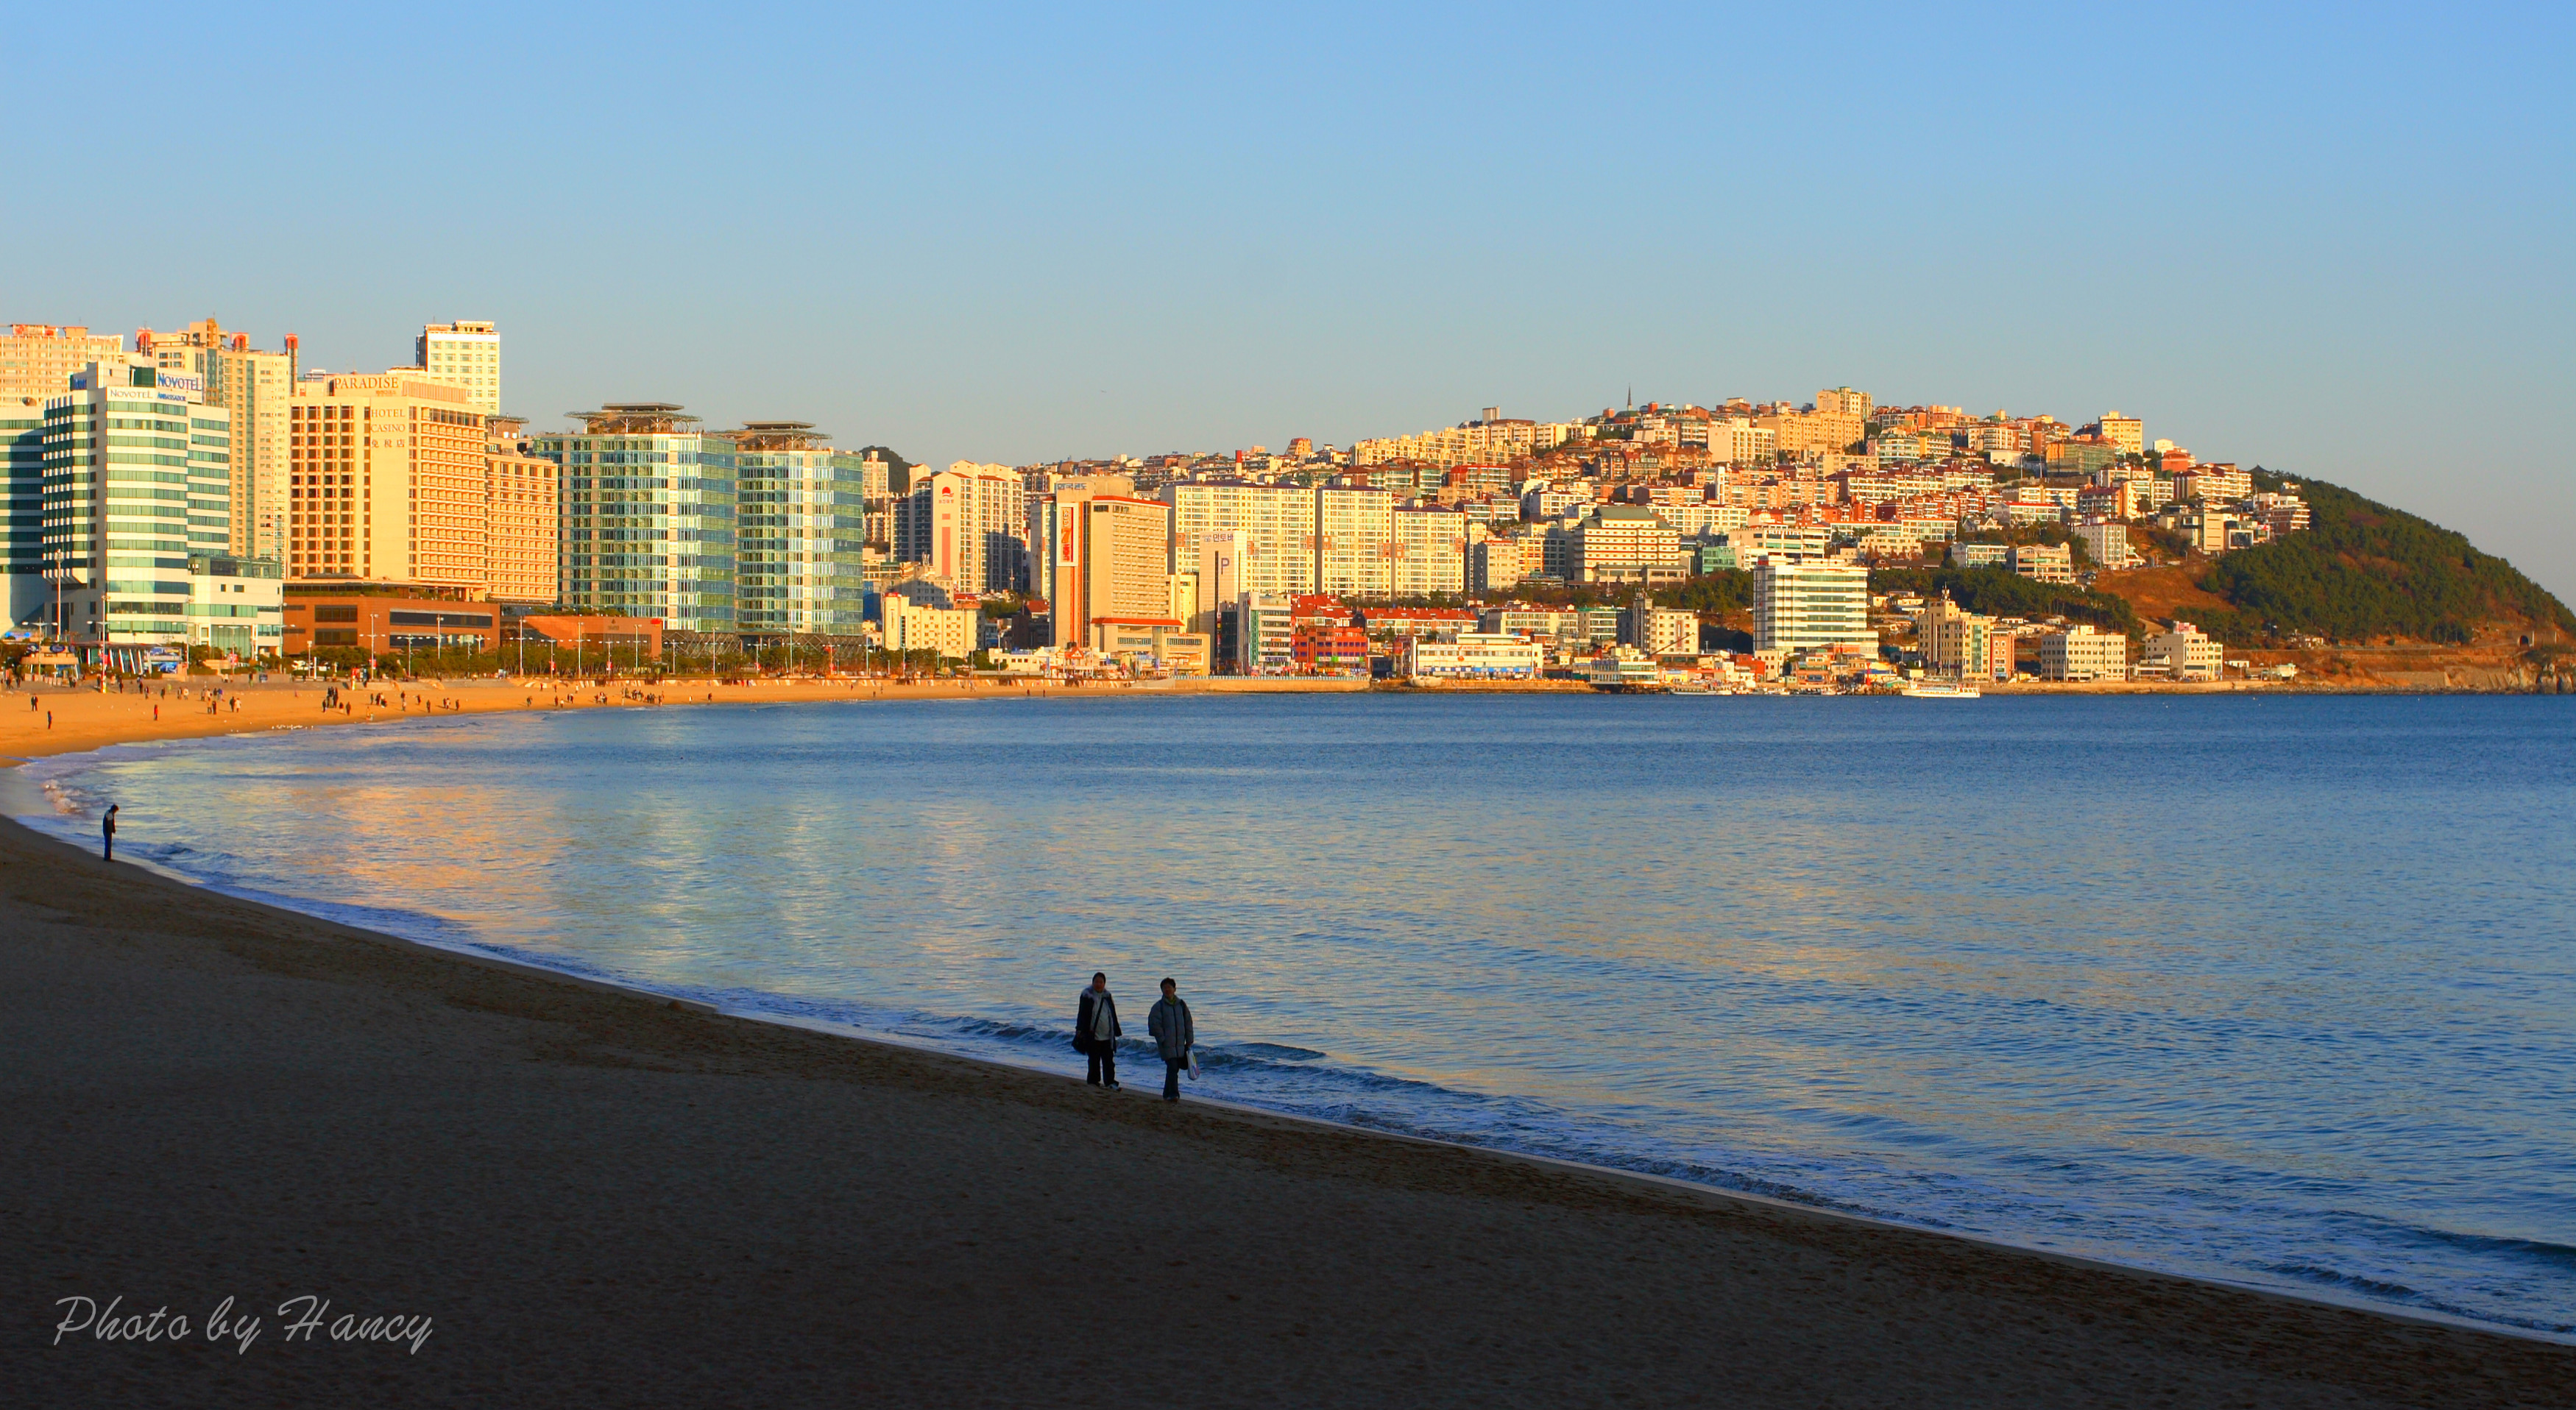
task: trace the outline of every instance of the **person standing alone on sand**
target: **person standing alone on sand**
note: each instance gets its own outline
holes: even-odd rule
[[[1167,1068],[1162,1099],[1168,1102],[1178,1102],[1180,1073],[1190,1063],[1190,1053],[1194,1040],[1194,1028],[1189,1008],[1177,995],[1175,981],[1166,977],[1161,983],[1162,997],[1149,1013],[1149,1031]]]
[[[118,810],[118,805],[111,804],[106,810],[102,819],[103,849],[103,859],[112,863],[114,840],[117,826],[116,817]]]
[[[1117,1018],[1113,999],[1106,985],[1105,973],[1094,973],[1090,985],[1079,995],[1076,1030],[1077,1046],[1088,1056],[1086,1083],[1116,1091],[1121,1086],[1116,1079],[1116,1040],[1122,1031]]]

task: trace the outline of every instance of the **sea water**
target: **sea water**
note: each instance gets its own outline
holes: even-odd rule
[[[30,766],[62,803],[38,825],[94,843],[96,808],[119,801],[123,849],[216,887],[437,943],[491,951],[758,1013],[1071,1070],[1074,996],[1096,968],[1111,975],[1140,1086],[1161,1076],[1141,1038],[1158,979],[1176,978],[1205,1045],[1201,1093],[1331,1119],[1651,1172],[2029,1246],[2570,1336],[2576,1313],[2576,702],[2555,698],[2126,697],[1964,700],[1347,696],[1020,697],[987,700],[533,713],[117,749]]]

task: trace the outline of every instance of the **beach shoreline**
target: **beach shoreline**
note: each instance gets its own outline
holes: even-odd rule
[[[853,1064],[873,1071],[841,1099],[893,1089],[916,1092],[925,1084],[947,1090],[960,1083],[979,1090],[985,1117],[1000,1103],[1003,1130],[1016,1130],[1030,1110],[1051,1138],[1093,1155],[1144,1140],[1164,1142],[1155,1153],[1195,1171],[1204,1146],[1260,1148],[1255,1163],[1284,1161],[1331,1188],[1321,1207],[1292,1200],[1259,1216],[1269,1227],[1330,1246],[1343,1240],[1328,1212],[1360,1208],[1376,1228],[1384,1215],[1372,1203],[1391,1197],[1377,1176],[1392,1166],[1408,1172],[1393,1188],[1499,1179],[1513,1194],[1500,1203],[1472,1200],[1429,1228],[1430,1268],[1445,1266],[1437,1250],[1473,1248],[1498,1219],[1535,1223],[1540,1243],[1562,1235],[1567,1212],[1603,1199],[1625,1210],[1613,1241],[1636,1236],[1628,1224],[1682,1218],[1696,1237],[1756,1238],[1758,1256],[1736,1247],[1729,1257],[1753,1259],[1748,1283],[1714,1290],[1739,1310],[1750,1294],[1779,1292],[1783,1248],[1808,1248],[1818,1239],[1838,1249],[1836,1276],[1800,1290],[1774,1331],[1779,1335],[1874,1307],[1881,1319],[1914,1317],[1969,1339],[1923,1366],[1930,1348],[1909,1335],[1855,1331],[1837,1344],[1839,1357],[1863,1366],[1790,1379],[1766,1392],[1737,1396],[1741,1403],[1884,1403],[1905,1398],[1940,1404],[1945,1397],[1894,1393],[1912,1381],[1876,1381],[1905,1365],[1925,1370],[1928,1385],[1963,1376],[2000,1349],[1953,1324],[2013,1323],[2032,1314],[2015,1300],[2034,1278],[2056,1289],[2048,1301],[2053,1336],[2092,1342],[2080,1329],[2108,1324],[2126,1329],[2089,1353],[2124,1367],[2109,1381],[2058,1358],[2053,1372],[2005,1388],[2010,1394],[1967,1396],[1979,1403],[2060,1403],[2080,1385],[2097,1404],[2148,1399],[2147,1387],[2186,1363],[2205,1389],[2259,1386],[2268,1403],[2544,1403],[2550,1387],[2576,1384],[2576,1350],[2554,1341],[2363,1305],[2157,1273],[1871,1220],[1657,1177],[1355,1128],[1220,1103],[1195,1101],[1174,1112],[1134,1096],[1125,1101],[1087,1092],[1071,1077],[843,1032],[823,1034],[799,1025],[714,1013],[707,1006],[498,957],[477,955],[345,926],[292,911],[244,901],[123,866],[112,867],[14,823],[0,830],[0,867],[13,881],[0,927],[9,937],[12,1007],[58,992],[61,976],[42,973],[48,947],[55,965],[122,967],[124,987],[176,986],[180,1001],[250,1014],[255,1032],[294,1031],[336,1050],[357,1041],[353,1011],[408,1010],[400,1043],[438,1052],[472,1082],[506,1085],[536,1075],[619,1073],[618,1085],[648,1089],[610,1093],[611,1123],[657,1122],[638,1109],[665,1106],[671,1093],[651,1090],[658,1084],[776,1075],[777,1062],[800,1083],[824,1080]],[[148,1096],[169,1071],[103,1087],[76,1079],[98,1053],[136,1040],[134,1016],[73,1004],[48,1009],[36,1023],[26,1013],[12,1014],[12,1095],[49,1136],[80,1124],[62,1106],[64,1092],[82,1093],[118,1110]],[[63,1189],[49,1223],[54,1243],[15,1251],[13,1262],[73,1294],[82,1262],[113,1257],[111,1245],[68,1237],[67,1229],[116,1226],[85,1207],[90,1191]],[[1603,1348],[1634,1342],[1631,1334],[1591,1325],[1609,1312],[1570,1313],[1545,1292],[1565,1265],[1539,1259],[1536,1290],[1508,1281],[1484,1294],[1535,1319],[1522,1330],[1543,1341],[1572,1314]],[[890,1128],[903,1138],[986,1139],[985,1158],[1022,1170],[1049,1163],[1050,1140],[1007,1140],[997,1149],[975,1121],[958,1130],[955,1115],[913,1108]],[[1888,1261],[1912,1268],[1926,1259],[1947,1271],[1943,1305],[1930,1308],[1881,1306]],[[1044,1208],[1021,1207],[974,1242],[1036,1254],[1051,1245],[1053,1213]],[[265,1143],[230,1133],[210,1133],[218,1166],[261,1165],[295,1146],[292,1129]],[[222,1034],[245,1026],[237,1022],[186,1026],[196,1037],[175,1047],[199,1049],[183,1065],[239,1069],[245,1059]],[[1670,1336],[1707,1320],[1689,1297],[1647,1296],[1663,1334]],[[1250,1301],[1277,1293],[1262,1284],[1265,1242],[1254,1240],[1229,1257],[1252,1281],[1229,1296]],[[1337,1335],[1364,1343],[1381,1333],[1436,1335],[1419,1317],[1388,1310],[1389,1326],[1337,1325]],[[98,1151],[42,1140],[16,1160],[77,1167],[101,1157]],[[2154,1337],[2155,1356],[2137,1361],[2140,1309],[2173,1316],[2177,1307],[2199,1309]],[[294,977],[300,1020],[280,1019],[278,995],[232,992],[269,987],[279,973]],[[2276,1345],[2241,1338],[2246,1327],[2264,1327],[2284,1345],[2332,1344],[2341,1350],[2280,1359]],[[78,956],[28,939],[60,928],[89,933],[97,943]],[[498,1036],[450,1027],[466,1016],[501,1011],[522,1027]],[[691,1139],[692,1161],[717,1168],[678,1172],[720,1180],[724,1143]],[[1662,1263],[1648,1294],[1706,1281],[1699,1269]],[[1438,1403],[1417,1382],[1350,1403]],[[1677,1383],[1661,1381],[1632,1388],[1643,1399],[1684,1398]],[[1465,1265],[1446,1264],[1447,1277],[1487,1277],[1489,1260],[1469,1256]],[[52,1360],[44,1366],[80,1376],[109,1363],[94,1355],[87,1361]],[[1264,1363],[1255,1371],[1266,1391],[1294,1374],[1285,1363]],[[69,1040],[42,1053],[23,1050],[30,1031],[62,1034]],[[989,1182],[989,1173],[942,1167],[931,1181]],[[411,1180],[388,1174],[392,1189],[375,1187],[377,1199],[420,1194]],[[1027,1306],[1012,1296],[1020,1320],[1063,1318],[1066,1310]],[[508,990],[507,1003],[458,1002],[457,993]],[[1184,1218],[1194,1237],[1240,1238]],[[133,1164],[133,1151],[112,1146],[105,1157],[113,1167]],[[1590,1255],[1580,1240],[1559,1252],[1579,1265]],[[922,1202],[919,1194],[888,1193],[897,1208]],[[494,1063],[494,1044],[517,1051],[515,1061]],[[172,1387],[188,1386],[197,1372],[178,1367]],[[858,1286],[841,1291],[862,1301],[880,1295]],[[1954,1403],[1979,1382],[1958,1378]],[[386,1070],[376,1080],[401,1084],[399,1072]],[[507,1257],[499,1250],[483,1249],[479,1261]],[[2493,1365],[2523,1368],[2499,1379]],[[1676,1216],[1665,1201],[1679,1201],[1688,1214]],[[1062,1329],[1078,1340],[1078,1318]],[[1629,1260],[1657,1261],[1641,1248]],[[916,1210],[895,1220],[906,1231]],[[1614,1288],[1611,1306],[1629,1301]],[[694,1247],[705,1241],[671,1234]],[[982,1399],[1010,1401],[1004,1391]]]

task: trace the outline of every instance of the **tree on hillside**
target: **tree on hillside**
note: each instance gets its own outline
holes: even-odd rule
[[[2237,643],[2304,632],[2348,641],[2391,636],[2450,643],[2469,642],[2480,625],[2508,616],[2553,626],[2576,637],[2576,614],[2501,558],[2479,552],[2462,535],[2327,482],[2299,481],[2312,518],[2310,529],[2225,555],[2206,569],[2199,585],[2232,604],[2232,614],[2213,614],[2204,628]],[[2284,478],[2257,468],[2257,487],[2277,490]]]

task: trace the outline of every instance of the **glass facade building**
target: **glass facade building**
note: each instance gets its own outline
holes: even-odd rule
[[[13,631],[43,628],[52,618],[52,597],[43,573],[43,535],[44,397],[11,395],[0,402],[0,473],[6,477],[0,488],[0,563],[4,563],[7,583],[6,616],[0,628]]]
[[[575,413],[585,431],[533,437],[528,450],[561,466],[561,578],[564,601],[574,612],[659,618],[668,630],[708,632],[736,631],[737,488],[736,445],[732,436],[704,431],[674,403],[607,404],[599,412]]]
[[[44,403],[41,493],[42,571],[48,596],[59,602],[58,632],[70,642],[105,647],[182,643],[188,638],[191,556],[230,553],[231,425],[226,409],[204,404],[198,378],[163,379],[152,366],[98,363],[75,379],[73,389]]]
[[[736,617],[742,633],[859,635],[864,619],[865,460],[858,454],[835,451],[809,423],[754,422],[733,433],[737,489]]]

